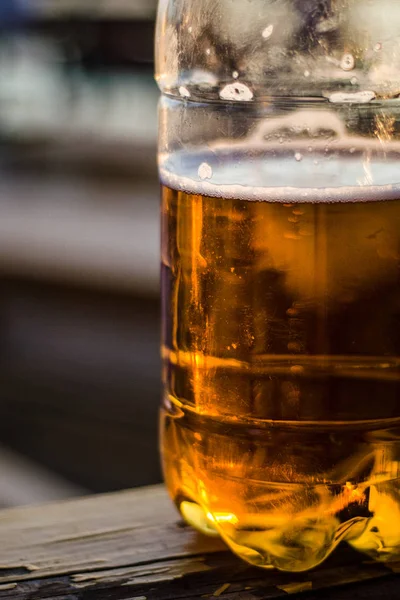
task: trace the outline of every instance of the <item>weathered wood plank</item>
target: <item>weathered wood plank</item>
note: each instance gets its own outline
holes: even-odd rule
[[[203,537],[182,524],[163,487],[158,486],[139,490],[82,499],[45,506],[11,509],[0,512],[0,600],[39,600],[43,599],[66,600],[175,600],[199,600],[203,598],[222,598],[226,600],[256,600],[300,595],[312,598],[346,598],[349,584],[357,598],[379,598],[382,591],[386,600],[400,597],[398,565],[385,566],[371,563],[346,548],[336,554],[320,568],[310,573],[291,575],[252,568],[229,553],[220,541]]]
[[[176,524],[178,516],[162,487],[156,486],[140,490],[87,498],[45,506],[0,511],[0,583],[20,581],[30,578],[90,571],[94,569],[107,569],[153,562],[160,560],[191,556],[195,547],[197,553],[219,551],[224,547],[207,538],[200,537],[188,527],[184,531]]]

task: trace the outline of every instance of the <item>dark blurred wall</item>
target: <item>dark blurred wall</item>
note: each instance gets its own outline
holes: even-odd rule
[[[160,396],[159,375],[159,324],[157,299],[141,298],[123,294],[86,290],[40,282],[4,279],[1,286],[2,308],[2,358],[0,364],[0,438],[3,442],[78,484],[94,491],[104,491],[157,482],[160,477],[158,464],[157,441],[158,405]]]

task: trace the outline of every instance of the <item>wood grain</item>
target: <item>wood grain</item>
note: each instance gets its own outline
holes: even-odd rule
[[[398,565],[386,566],[370,563],[345,547],[320,568],[310,573],[292,575],[252,568],[229,553],[220,541],[201,536],[182,523],[162,485],[138,490],[87,498],[44,506],[3,510],[0,514],[0,599],[39,600],[43,598],[59,600],[159,600],[214,598],[229,600],[251,600],[300,595],[305,598],[344,598],[349,589],[360,598],[399,598]]]

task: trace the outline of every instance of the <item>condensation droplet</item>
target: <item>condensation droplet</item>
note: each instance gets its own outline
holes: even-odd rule
[[[211,166],[207,163],[203,162],[200,166],[198,170],[198,174],[201,180],[211,179],[213,172]]]
[[[379,41],[374,47],[374,51],[377,52],[378,52],[382,49],[382,45]]]
[[[345,103],[364,104],[369,102],[376,98],[376,94],[372,91],[361,91],[359,92],[350,93],[342,92],[335,92],[329,96],[329,101],[332,103]]]
[[[186,87],[182,86],[180,86],[179,89],[179,94],[184,98],[189,98],[191,95],[189,91]]]
[[[190,84],[203,87],[213,87],[218,85],[219,80],[214,74],[209,71],[199,69],[195,69],[197,70],[192,71],[190,75]]]
[[[271,36],[273,32],[274,28],[275,27],[271,24],[264,29],[262,33],[262,37],[265,39],[269,39]]]
[[[309,70],[305,70],[304,73],[304,75],[306,78],[310,76],[310,72]]]
[[[225,100],[242,101],[251,101],[253,98],[253,93],[248,86],[241,83],[235,82],[236,83],[226,85],[221,91],[219,95],[221,99]]]
[[[358,81],[358,78],[354,76],[355,77],[352,77],[350,81],[352,85],[357,85]]]
[[[236,71],[233,71],[232,75],[233,79],[237,79],[239,78],[239,74],[238,71],[234,70]]]
[[[295,159],[298,163],[299,162],[301,161],[303,157],[301,153],[297,152],[295,155]]]
[[[354,69],[355,65],[355,60],[352,54],[346,53],[348,54],[344,54],[341,60],[340,65],[341,69],[345,71],[350,71]]]
[[[206,54],[209,55],[211,54],[211,49],[209,48],[206,49]]]

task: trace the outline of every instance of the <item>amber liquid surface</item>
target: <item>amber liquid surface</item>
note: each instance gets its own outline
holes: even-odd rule
[[[185,520],[209,535],[220,535],[239,556],[256,565],[300,572],[320,564],[343,540],[377,560],[391,561],[400,559],[400,285],[400,200],[289,203],[210,197],[162,187],[162,275],[164,320],[163,343],[165,396],[162,411],[162,454],[166,484]]]

